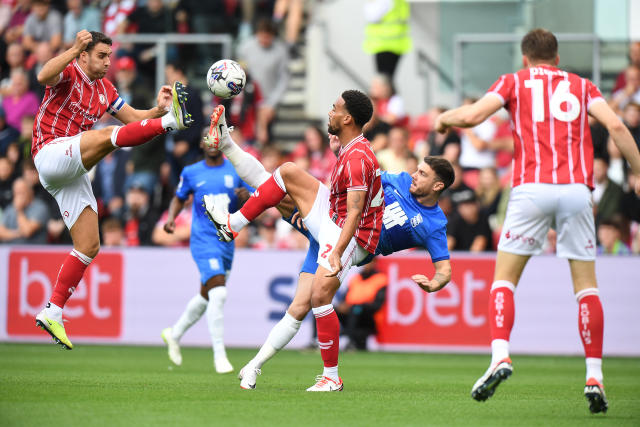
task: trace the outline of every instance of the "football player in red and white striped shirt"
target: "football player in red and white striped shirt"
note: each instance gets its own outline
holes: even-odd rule
[[[371,118],[373,109],[370,99],[359,91],[349,90],[342,93],[329,113],[328,133],[338,137],[341,147],[337,161],[332,172],[330,189],[294,163],[286,163],[277,169],[272,176],[263,183],[239,211],[230,215],[215,208],[213,201],[205,196],[205,207],[215,225],[221,238],[227,240],[233,239],[238,231],[269,207],[276,206],[288,194],[296,204],[305,225],[319,243],[318,268],[314,277],[311,293],[311,303],[316,321],[319,345],[324,364],[324,372],[307,391],[340,391],[343,387],[338,371],[339,337],[339,321],[331,303],[334,296],[351,265],[357,264],[375,251],[379,238],[384,208],[384,200],[378,163],[368,141],[362,136],[362,128]],[[221,123],[225,109],[218,106],[212,115],[213,143],[216,147],[220,137],[215,123]]]
[[[575,294],[579,307],[579,330],[586,356],[586,384],[584,393],[589,401],[591,412],[606,412],[608,405],[604,392],[602,370],[603,314],[595,276],[595,229],[590,192],[593,188],[593,149],[587,115],[591,115],[607,128],[615,143],[631,165],[632,173],[640,175],[640,155],[631,134],[606,103],[596,86],[588,80],[558,68],[557,40],[551,32],[536,28],[524,36],[521,45],[524,68],[516,73],[503,75],[491,87],[485,96],[476,103],[445,112],[436,119],[436,129],[442,133],[450,127],[470,127],[482,122],[503,106],[510,112],[514,142],[512,191],[498,249],[494,280],[491,290],[489,309],[492,340],[492,359],[489,369],[472,387],[472,398],[482,401],[492,396],[498,384],[512,374],[512,367],[509,355],[509,339],[514,319],[514,291],[524,268],[531,255],[539,254],[549,227],[554,220],[558,234],[557,254],[569,260]],[[634,190],[640,195],[640,178]]]
[[[35,121],[33,131],[32,155],[42,184],[57,201],[63,219],[71,234],[74,248],[62,265],[49,303],[36,317],[36,324],[50,334],[56,342],[69,350],[73,347],[66,334],[62,319],[62,309],[81,279],[86,268],[97,254],[100,246],[98,228],[97,205],[87,172],[109,153],[119,147],[140,145],[167,131],[189,127],[192,120],[185,108],[186,98],[183,85],[177,81],[173,88],[165,86],[160,89],[157,98],[157,106],[149,110],[137,110],[124,103],[111,82],[104,78],[110,65],[111,39],[101,33],[83,30],[77,33],[75,43],[71,48],[47,62],[38,75],[38,81],[47,87]],[[112,126],[97,130],[90,130],[107,110],[125,126]]]

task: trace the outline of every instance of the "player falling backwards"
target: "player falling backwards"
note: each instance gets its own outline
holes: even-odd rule
[[[212,342],[214,357],[214,366],[217,373],[232,373],[233,368],[227,357],[223,339],[224,319],[223,309],[227,294],[226,279],[231,270],[235,247],[234,242],[219,241],[201,203],[193,203],[190,245],[191,253],[200,273],[201,281],[200,292],[189,301],[183,313],[174,325],[162,331],[162,337],[168,347],[168,353],[171,361],[178,365],[182,363],[179,341],[183,334],[206,313],[207,323]],[[207,147],[201,142],[204,153],[204,159],[182,170],[178,187],[169,207],[168,218],[164,226],[165,232],[172,233],[175,229],[175,219],[190,196],[199,202],[205,194],[213,197],[219,205],[230,212],[235,212],[241,203],[249,197],[249,191],[254,191],[240,180],[231,163],[223,158],[222,153],[215,148]]]
[[[57,200],[65,225],[69,228],[74,247],[61,266],[52,295],[46,307],[36,317],[36,324],[50,334],[57,343],[68,349],[74,348],[65,332],[62,315],[64,305],[78,285],[87,267],[100,250],[97,205],[87,172],[109,153],[119,147],[137,146],[171,130],[188,128],[193,120],[184,107],[186,98],[183,85],[177,81],[173,87],[163,86],[157,94],[157,106],[148,110],[137,110],[126,104],[119,96],[113,84],[104,77],[110,65],[112,40],[100,32],[79,31],[73,46],[47,62],[37,76],[40,83],[47,86],[33,128],[32,154],[42,185]],[[90,130],[107,111],[122,122],[125,126],[111,126],[98,130]]]
[[[492,396],[497,386],[511,375],[513,369],[509,353],[509,339],[514,320],[514,290],[530,257],[540,253],[549,227],[554,221],[557,232],[557,255],[568,259],[572,276],[575,296],[579,306],[579,331],[586,357],[586,382],[584,393],[590,404],[591,413],[606,412],[608,405],[602,382],[603,312],[596,281],[595,269],[596,241],[591,192],[594,187],[593,168],[593,147],[587,115],[591,115],[604,125],[636,175],[640,175],[640,155],[631,134],[607,104],[597,87],[590,81],[557,68],[559,60],[557,40],[551,32],[543,29],[535,29],[526,34],[521,43],[523,69],[515,73],[502,75],[492,86],[484,97],[475,103],[442,113],[436,120],[436,129],[442,133],[451,127],[471,127],[480,123],[503,106],[509,111],[513,128],[514,148],[512,190],[498,248],[494,279],[490,292],[489,309],[492,343],[492,359],[488,370],[472,387],[472,398],[483,401]],[[640,195],[640,178],[636,183],[635,191]]]
[[[370,120],[373,110],[370,99],[364,93],[354,90],[346,90],[338,97],[329,113],[328,132],[338,137],[341,147],[337,163],[332,172],[330,189],[319,183],[316,179],[293,163],[286,163],[276,169],[273,175],[258,188],[240,211],[230,215],[216,208],[211,199],[204,198],[206,208],[221,237],[227,240],[233,239],[235,233],[267,208],[279,204],[287,194],[293,199],[306,226],[319,243],[318,267],[311,286],[311,303],[317,327],[319,344],[324,367],[323,373],[307,391],[340,391],[344,387],[338,373],[339,343],[339,321],[332,304],[332,299],[351,266],[359,263],[375,251],[379,237],[384,207],[379,167],[368,141],[362,136],[362,127]]]
[[[430,254],[436,270],[432,280],[419,273],[411,277],[427,292],[436,292],[448,283],[451,277],[451,270],[446,235],[446,218],[437,204],[440,194],[453,182],[454,172],[450,163],[442,158],[427,157],[413,176],[406,173],[397,174],[381,173],[381,179],[384,191],[385,207],[379,243],[374,253],[359,264],[368,263],[376,255],[387,255],[409,248],[424,247]],[[254,389],[263,365],[290,342],[297,333],[304,318],[311,309],[311,285],[317,266],[319,244],[308,231],[296,227],[310,239],[310,246],[302,268],[294,298],[283,318],[275,325],[257,355],[240,371],[241,387],[245,389]],[[208,138],[208,142],[219,147],[235,167],[240,177],[257,188],[271,176],[255,158],[238,147],[228,134],[223,107],[218,105],[212,115],[212,123],[217,120],[219,132]],[[282,202],[278,207],[285,218],[291,218],[294,207]],[[331,137],[332,148],[339,147]]]

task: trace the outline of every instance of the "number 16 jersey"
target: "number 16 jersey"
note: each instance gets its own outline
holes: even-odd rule
[[[606,102],[598,88],[588,80],[549,65],[538,65],[515,73],[502,75],[488,90],[487,95],[498,97],[510,114],[514,143],[512,187],[527,183],[545,183],[558,184],[581,183],[593,189],[593,147],[587,114],[590,106],[596,102]]]

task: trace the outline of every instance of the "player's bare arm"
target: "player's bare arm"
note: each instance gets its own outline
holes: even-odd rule
[[[333,269],[331,273],[325,276],[330,277],[335,277],[342,269],[341,258],[349,242],[354,235],[361,218],[366,198],[365,197],[366,191],[348,191],[347,196],[347,215],[336,246],[331,253],[329,257],[329,262]]]
[[[433,278],[429,279],[427,276],[420,274],[416,274],[411,277],[424,291],[429,293],[438,291],[444,287],[451,279],[452,270],[451,267],[450,260],[442,260],[434,263],[435,271]]]
[[[92,34],[86,30],[82,30],[76,34],[76,39],[73,46],[59,55],[46,62],[42,69],[38,74],[37,78],[39,83],[43,85],[50,86],[56,85],[60,79],[60,75],[67,65],[79,56],[86,48],[88,44],[92,41]]]
[[[465,128],[475,126],[483,122],[502,107],[502,102],[498,97],[491,95],[486,95],[472,104],[466,105],[444,112],[437,117],[435,127],[436,131],[443,133],[450,127],[460,127]]]
[[[176,226],[175,219],[181,211],[185,205],[185,201],[180,200],[175,194],[170,203],[168,210],[168,215],[167,220],[163,227],[166,232],[170,234],[174,232]]]
[[[637,176],[635,187],[635,192],[640,195],[640,154],[631,133],[606,102],[595,102],[589,108],[588,113],[595,118],[606,127],[614,142],[617,147],[631,166],[632,173]]]
[[[149,110],[136,109],[127,104],[122,107],[115,116],[119,120],[123,123],[126,124],[147,119],[159,118],[163,116],[170,108],[172,100],[171,87],[164,84],[160,89],[157,96],[157,105]]]

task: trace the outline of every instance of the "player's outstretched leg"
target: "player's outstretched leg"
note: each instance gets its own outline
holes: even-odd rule
[[[172,97],[173,99],[171,111],[176,121],[177,129],[181,130],[190,127],[193,122],[192,115],[186,110],[187,93],[184,86],[180,81],[176,81],[172,88]]]
[[[236,144],[231,137],[226,122],[224,106],[218,105],[214,110],[211,116],[211,122],[209,131],[209,135],[205,136],[204,140],[207,145],[222,151],[235,168],[240,178],[246,183],[255,188],[257,188],[270,178],[271,174],[265,170],[264,166],[252,155],[246,152]]]
[[[513,369],[510,358],[506,358],[495,365],[491,365],[489,368],[481,378],[477,380],[472,389],[471,396],[478,401],[485,401],[494,394],[497,387],[500,383],[510,377],[513,371]]]

